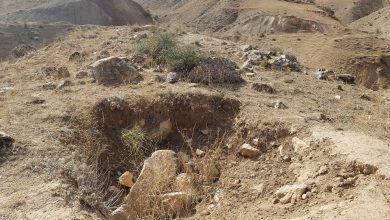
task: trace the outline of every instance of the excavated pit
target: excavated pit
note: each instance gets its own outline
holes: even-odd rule
[[[96,104],[93,108],[91,114],[93,120],[96,124],[97,131],[94,135],[101,140],[101,144],[105,146],[98,158],[100,169],[107,170],[111,180],[118,179],[118,173],[122,173],[128,170],[137,172],[142,164],[143,160],[154,151],[160,149],[170,149],[176,152],[184,152],[188,154],[193,154],[196,149],[207,150],[207,147],[213,144],[215,140],[232,133],[233,122],[239,112],[240,106],[240,102],[234,99],[226,98],[221,95],[195,93],[185,93],[181,94],[171,93],[166,93],[148,97],[143,96],[124,99],[116,97],[105,98]],[[121,135],[124,130],[135,128],[140,128],[144,133],[147,140],[145,144],[147,148],[140,158],[133,158],[127,154],[127,149],[122,140]]]

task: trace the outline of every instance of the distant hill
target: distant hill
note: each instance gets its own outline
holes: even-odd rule
[[[351,24],[351,27],[353,27],[361,30],[370,32],[382,37],[385,37],[390,39],[390,5],[378,11],[356,21]]]
[[[39,1],[42,3],[30,8],[16,11],[5,16],[7,22],[21,21],[24,22],[67,22],[79,25],[87,24],[104,25],[104,26],[113,25],[120,26],[118,25],[139,24],[147,24],[152,22],[152,19],[148,13],[137,3],[131,0],[118,0],[114,1],[98,0],[57,0],[55,1]],[[31,2],[29,5],[33,6]]]

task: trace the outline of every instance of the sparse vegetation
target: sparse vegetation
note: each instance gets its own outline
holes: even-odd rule
[[[159,65],[166,65],[168,62],[169,57],[172,52],[177,46],[177,42],[173,35],[169,33],[157,33],[146,39],[142,42],[141,43],[138,49],[138,52],[147,55],[148,59],[150,59],[154,64]]]
[[[204,58],[200,52],[196,48],[186,45],[179,45],[177,41],[173,35],[169,33],[157,33],[149,38],[143,41],[138,49],[138,52],[146,55],[147,64],[148,66],[159,65],[167,66],[169,68],[173,71],[184,72],[188,72],[201,63]]]
[[[264,59],[264,60],[261,61],[259,66],[264,69],[269,69],[270,68],[270,64],[269,61]]]
[[[183,72],[187,72],[191,71],[194,67],[198,66],[204,59],[204,58],[201,53],[191,46],[184,46],[180,47],[177,47],[169,57],[169,66],[172,71]]]
[[[126,129],[122,131],[121,136],[122,141],[124,145],[128,148],[129,152],[129,154],[133,157],[138,158],[138,157],[143,155],[144,154],[146,149],[144,145],[146,139],[145,136],[144,132],[139,128],[135,127],[131,129]]]

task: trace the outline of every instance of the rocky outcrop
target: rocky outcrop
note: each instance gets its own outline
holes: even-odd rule
[[[277,70],[281,70],[285,71],[287,70],[291,71],[300,72],[302,69],[302,67],[298,62],[296,57],[292,55],[284,54],[269,62],[271,63],[272,69]]]

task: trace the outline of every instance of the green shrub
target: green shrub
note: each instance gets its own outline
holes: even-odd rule
[[[265,59],[261,61],[259,66],[264,69],[269,69],[271,65],[268,61],[269,60],[265,60]]]
[[[184,73],[190,72],[193,68],[199,65],[204,59],[203,55],[197,50],[194,47],[190,46],[180,46],[182,47],[178,47],[174,50],[172,52],[169,57],[168,62],[169,68],[173,71]]]
[[[195,48],[191,46],[183,46],[179,45],[173,35],[169,33],[157,33],[145,40],[139,45],[138,52],[146,55],[147,66],[159,65],[166,66],[172,71],[183,72],[188,72],[198,65],[202,62],[203,58],[202,54]]]
[[[139,128],[135,127],[131,129],[126,129],[122,131],[121,136],[122,141],[124,145],[128,148],[130,156],[134,156],[136,158],[144,154],[146,149],[144,145],[145,143],[145,135],[143,131]]]
[[[138,49],[138,52],[144,54],[153,61],[155,65],[164,65],[168,62],[168,57],[177,46],[177,44],[176,40],[173,36],[172,34],[166,33],[157,33],[150,37],[151,38],[146,39],[142,42],[141,43]]]

